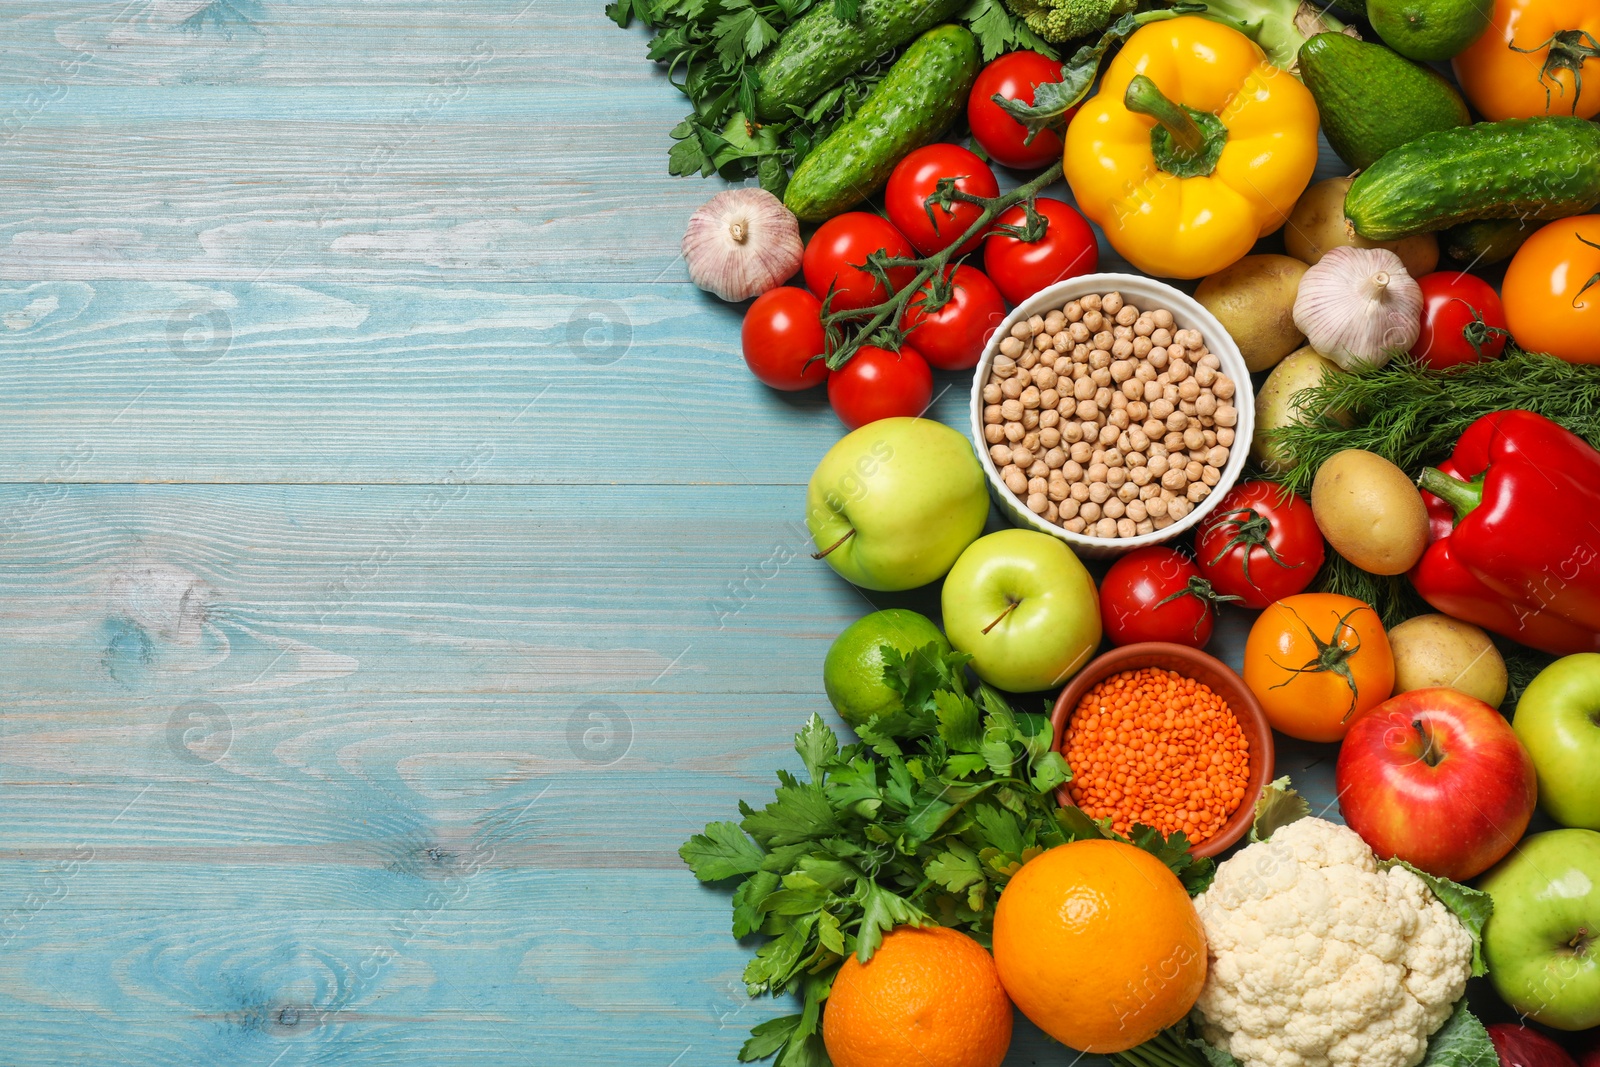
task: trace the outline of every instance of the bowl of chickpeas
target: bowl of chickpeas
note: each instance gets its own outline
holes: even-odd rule
[[[974,374],[971,430],[995,501],[1013,523],[1064,539],[1080,556],[1105,558],[1175,538],[1197,525],[1237,480],[1245,463],[1253,430],[1254,406],[1248,369],[1232,338],[1209,312],[1185,293],[1153,279],[1127,274],[1092,274],[1058,282],[1017,306],[991,337]]]

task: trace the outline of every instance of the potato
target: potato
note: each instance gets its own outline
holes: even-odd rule
[[[1308,268],[1305,263],[1284,255],[1263,254],[1246,256],[1228,268],[1201,281],[1193,296],[1219,320],[1238,346],[1251,373],[1272,368],[1304,342],[1304,337],[1293,321],[1293,309],[1301,278]]]
[[[1341,373],[1337,365],[1307,345],[1292,353],[1277,364],[1255,397],[1255,429],[1250,451],[1252,459],[1267,472],[1279,475],[1290,466],[1278,445],[1268,439],[1268,432],[1286,426],[1303,424],[1319,412],[1302,411],[1292,400],[1296,393],[1320,384],[1325,375]]]
[[[1437,687],[1453,688],[1497,708],[1505,698],[1508,681],[1507,671],[1503,658],[1483,629],[1442,614],[1429,614],[1406,620],[1389,631],[1388,635],[1395,662],[1395,694],[1418,689]]]
[[[1341,556],[1362,569],[1377,575],[1399,575],[1414,565],[1427,547],[1428,517],[1419,491],[1401,468],[1372,452],[1347,448],[1326,460],[1316,474],[1311,495],[1313,515],[1326,540]]]
[[[1436,235],[1430,232],[1394,241],[1380,242],[1357,236],[1347,225],[1343,209],[1345,195],[1352,182],[1352,178],[1333,178],[1314,184],[1303,193],[1291,214],[1284,231],[1285,246],[1290,255],[1314,266],[1330,248],[1346,246],[1390,249],[1400,257],[1409,275],[1417,278],[1436,269],[1440,254]]]

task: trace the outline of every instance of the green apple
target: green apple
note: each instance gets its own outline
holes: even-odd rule
[[[903,710],[901,695],[886,684],[884,676],[884,651],[891,647],[908,656],[917,650],[931,644],[946,654],[951,648],[944,635],[932,621],[914,610],[895,608],[870,613],[845,628],[832,643],[824,662],[824,687],[831,703],[846,723],[857,726],[880,714]]]
[[[940,578],[981,532],[990,508],[984,475],[971,444],[960,433],[936,421],[900,416],[876,421],[847,434],[828,451],[809,481],[806,522],[820,555],[843,577],[866,590],[893,591],[916,588]]]
[[[1510,855],[1485,874],[1478,886],[1493,898],[1493,912],[1484,930],[1484,947],[1490,978],[1500,996],[1516,1011],[1548,1026],[1563,1030],[1582,1030],[1600,1025],[1600,832],[1586,829],[1561,829],[1525,837]]]
[[[1541,671],[1520,697],[1513,720],[1513,728],[1534,760],[1540,805],[1561,826],[1600,830],[1600,723],[1600,653],[1582,653],[1559,659]]]
[[[1095,581],[1068,546],[1059,539],[1041,532],[1013,529],[990,534],[972,543],[951,568],[942,590],[942,609],[947,636],[954,648],[973,656],[971,666],[983,681],[1011,692],[1032,692],[1061,685],[1087,662],[1101,641],[1101,625]]]

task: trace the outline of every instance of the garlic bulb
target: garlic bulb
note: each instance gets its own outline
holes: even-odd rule
[[[775,195],[758,188],[740,188],[720,192],[691,216],[681,245],[691,282],[727,301],[739,301],[758,295],[781,284],[799,269],[803,251],[797,219]]]
[[[1359,364],[1382,366],[1393,352],[1410,350],[1420,334],[1423,299],[1419,284],[1408,275],[1399,256],[1385,248],[1336,247],[1328,251],[1301,279],[1293,310],[1294,321],[1312,347],[1347,370]]]

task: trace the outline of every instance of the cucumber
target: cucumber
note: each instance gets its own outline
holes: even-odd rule
[[[1344,212],[1355,233],[1373,240],[1391,240],[1479,219],[1526,218],[1548,220],[1581,213],[1600,201],[1600,125],[1574,117],[1540,117],[1479,124],[1429,133],[1393,149],[1355,179],[1345,199]]]
[[[854,21],[837,18],[832,0],[820,0],[785,31],[776,46],[757,64],[758,85],[755,110],[756,118],[766,123],[789,117],[789,107],[805,107],[842,79],[864,67],[871,60],[893,50],[953,16],[969,0],[861,0]]]
[[[1489,265],[1510,258],[1533,232],[1536,225],[1523,220],[1512,218],[1479,220],[1452,227],[1444,235],[1442,243],[1445,252],[1454,260],[1471,265]]]
[[[785,205],[802,221],[821,221],[849,208],[876,192],[885,182],[895,165],[909,152],[934,140],[962,111],[981,64],[976,38],[964,27],[952,24],[931,29],[915,41],[882,79],[849,121],[839,126],[796,167],[784,196]]]

